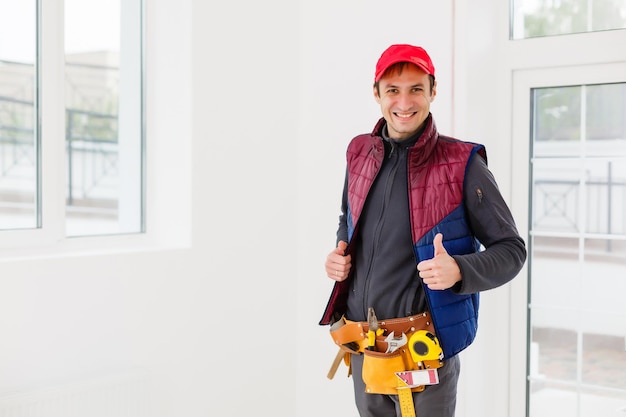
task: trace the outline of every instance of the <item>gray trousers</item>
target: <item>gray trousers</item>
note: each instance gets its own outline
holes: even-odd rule
[[[438,369],[440,384],[427,386],[424,391],[413,394],[416,417],[454,417],[455,413],[457,387],[460,371],[460,361],[457,355],[445,361],[444,366]],[[365,392],[365,385],[362,378],[363,355],[352,354],[351,359],[356,405],[361,417],[401,417],[401,411],[397,395],[371,394]]]

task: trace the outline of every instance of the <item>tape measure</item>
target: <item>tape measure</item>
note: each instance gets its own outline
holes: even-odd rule
[[[402,380],[399,378],[398,386],[397,390],[398,390],[399,403],[402,417],[416,417],[413,399],[411,388]]]
[[[408,343],[409,349],[413,360],[417,363],[427,360],[441,360],[443,352],[438,340],[435,335],[428,331],[424,330],[419,330],[410,337]]]

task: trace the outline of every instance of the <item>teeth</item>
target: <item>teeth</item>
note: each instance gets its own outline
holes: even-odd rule
[[[402,114],[396,113],[396,116],[402,118],[408,118],[412,116],[413,114],[414,113],[406,114]]]

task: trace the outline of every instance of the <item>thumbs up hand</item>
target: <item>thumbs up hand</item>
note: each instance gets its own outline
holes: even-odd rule
[[[344,241],[339,241],[336,248],[328,254],[325,264],[325,269],[328,277],[336,281],[344,281],[349,275],[351,267],[351,255],[346,255],[345,252],[348,246],[348,244]]]
[[[417,265],[419,276],[423,279],[423,283],[428,286],[430,290],[444,290],[450,288],[462,279],[459,267],[454,259],[447,252],[443,244],[443,235],[439,232],[433,240],[434,250],[434,257],[428,260],[424,260]]]
[[[447,254],[447,252],[444,246],[443,245],[443,235],[439,232],[435,237],[433,241],[434,251],[434,256],[437,257],[438,255]]]

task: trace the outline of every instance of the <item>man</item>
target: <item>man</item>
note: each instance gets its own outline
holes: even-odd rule
[[[424,312],[432,316],[434,335],[443,352],[438,365],[438,383],[413,390],[412,399],[417,417],[453,417],[455,408],[457,383],[460,370],[458,354],[472,342],[477,331],[478,293],[503,285],[515,277],[526,260],[525,244],[518,232],[511,214],[486,163],[484,146],[439,135],[429,108],[436,96],[435,68],[427,52],[421,47],[402,44],[391,46],[382,53],[376,65],[373,93],[383,115],[371,134],[358,135],[350,142],[347,152],[347,166],[336,247],[327,257],[325,267],[327,275],[336,282],[320,324],[352,323],[367,324],[370,307],[379,321],[412,316]],[[362,417],[385,417],[402,414],[398,395],[379,393],[362,380],[364,358],[374,346],[363,348],[363,341],[355,341],[354,352],[347,356],[353,379],[356,405]]]

